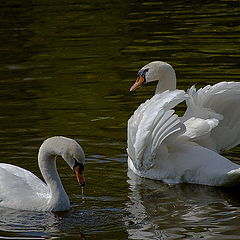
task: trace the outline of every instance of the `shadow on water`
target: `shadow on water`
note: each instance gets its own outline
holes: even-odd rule
[[[1,218],[0,223],[0,239],[59,239],[63,237],[66,239],[85,239],[85,235],[83,232],[84,230],[85,234],[88,230],[88,228],[94,228],[91,230],[100,230],[102,224],[110,224],[110,222],[107,222],[100,214],[98,215],[92,211],[86,211],[78,209],[77,210],[75,205],[75,209],[71,209],[70,211],[60,212],[41,212],[23,211],[5,208],[1,208],[0,211]]]
[[[159,181],[155,181],[138,177],[130,170],[128,171],[129,195],[129,200],[126,204],[126,210],[130,213],[124,219],[130,239],[194,239],[217,236],[220,234],[222,238],[231,236],[233,240],[239,237],[237,230],[231,229],[232,225],[237,224],[238,220],[236,216],[240,213],[240,203],[239,188],[229,189],[199,185],[187,184],[168,185]]]

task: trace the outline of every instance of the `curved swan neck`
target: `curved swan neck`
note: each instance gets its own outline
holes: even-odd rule
[[[60,202],[69,202],[68,196],[67,195],[62,184],[61,180],[57,171],[56,164],[56,158],[59,154],[61,157],[62,151],[61,144],[57,144],[56,139],[51,140],[51,139],[46,140],[41,146],[39,150],[38,158],[38,162],[41,173],[45,181],[49,188],[51,196],[50,203],[50,205],[54,205]]]
[[[169,91],[176,90],[176,75],[174,70],[172,67],[172,71],[169,71],[165,72],[163,76],[160,77],[162,78],[158,81],[157,86],[155,93],[155,94],[157,93],[161,93],[166,91],[167,90],[171,90]]]
[[[156,89],[155,93],[161,93],[167,90],[176,90],[176,76],[175,71],[171,65],[165,63],[162,68],[159,69],[159,80]]]
[[[38,162],[41,173],[46,183],[49,187],[51,191],[51,193],[54,193],[60,190],[60,189],[64,189],[56,167],[56,156],[54,155],[49,155],[46,153],[40,153],[38,158]]]

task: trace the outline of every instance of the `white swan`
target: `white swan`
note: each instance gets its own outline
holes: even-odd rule
[[[73,169],[80,186],[85,186],[85,181],[82,173],[84,169],[84,164],[85,158],[84,153],[80,145],[75,140],[61,136],[49,138],[44,141],[39,150],[38,157],[38,164],[46,184],[31,172],[22,168],[10,164],[0,163],[0,207],[6,207],[16,209],[38,211],[61,211],[68,210],[70,207],[69,199],[62,184],[56,168],[56,156],[60,156],[67,162],[71,169]]]
[[[146,82],[154,81],[158,81],[155,95],[149,100],[139,106],[128,122],[128,165],[131,170],[140,176],[152,179],[159,180],[169,183],[183,183],[181,182],[217,186],[228,186],[240,184],[240,165],[234,163],[217,153],[231,148],[240,144],[240,82],[221,82],[212,86],[209,85],[196,91],[194,86],[189,89],[187,93],[182,90],[176,90],[176,78],[174,69],[167,63],[159,61],[155,61],[144,66],[138,73],[137,79],[135,83],[130,89],[130,92],[141,86]],[[178,104],[186,99],[187,109],[182,118],[175,114],[173,108]]]

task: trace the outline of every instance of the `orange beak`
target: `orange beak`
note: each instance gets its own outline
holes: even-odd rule
[[[77,166],[73,168],[75,175],[79,184],[83,187],[84,187],[86,183],[85,182],[85,181],[82,170],[81,170],[80,166]]]
[[[137,77],[136,81],[132,87],[131,86],[130,91],[133,91],[138,88],[141,87],[141,86],[145,81],[144,77],[140,76],[138,77]]]

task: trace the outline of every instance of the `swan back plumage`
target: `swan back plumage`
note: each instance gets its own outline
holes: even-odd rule
[[[0,207],[6,207],[16,209],[31,210],[35,211],[36,209],[40,211],[45,209],[48,201],[51,197],[49,189],[45,183],[32,173],[25,169],[9,164],[1,163],[0,166]]]

